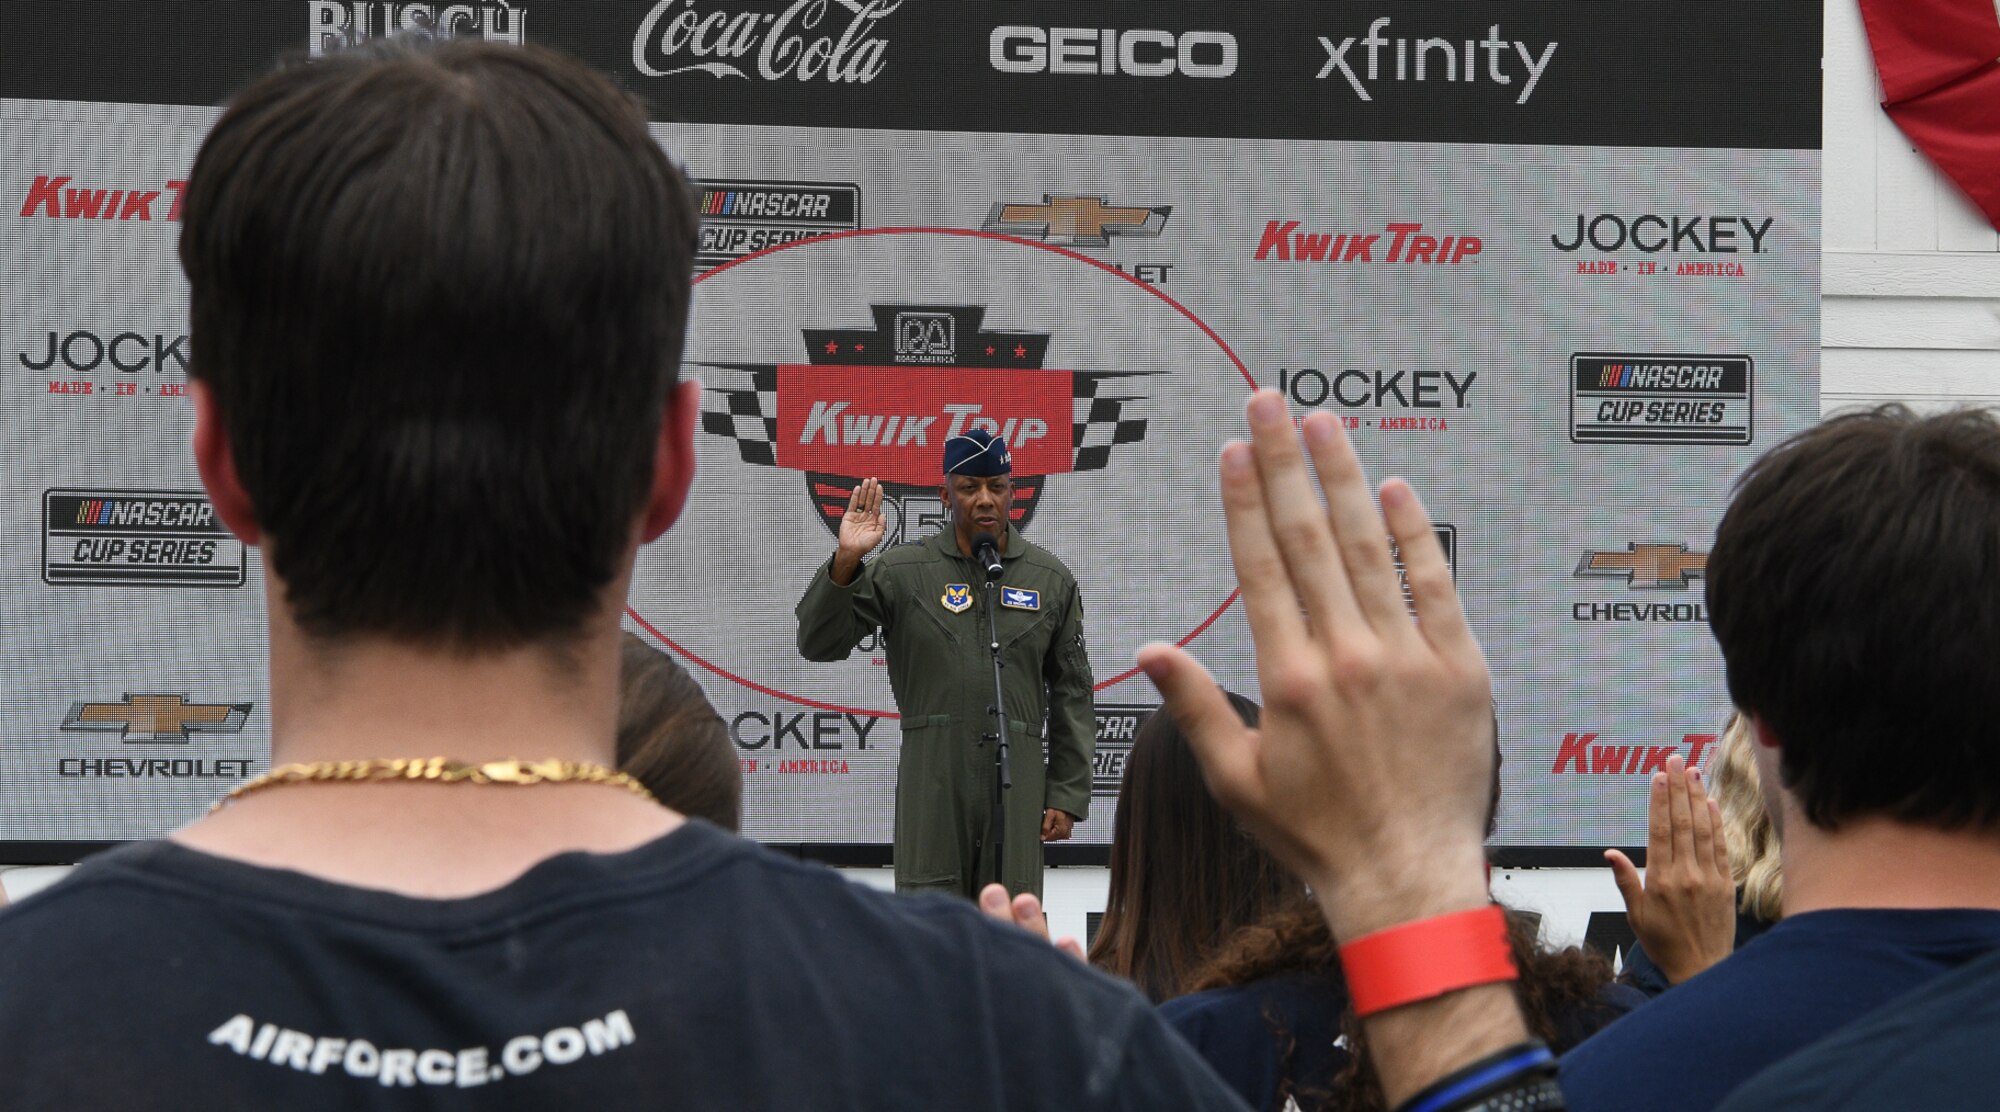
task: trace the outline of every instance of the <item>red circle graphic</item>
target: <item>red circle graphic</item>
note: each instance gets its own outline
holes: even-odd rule
[[[893,235],[937,235],[992,240],[1058,255],[1112,274],[1165,303],[1192,324],[1227,356],[1254,392],[1257,384],[1250,371],[1234,350],[1207,323],[1167,293],[1111,265],[1067,249],[1013,235],[972,229],[935,227],[888,227],[841,231],[767,248],[720,265],[694,278],[696,284],[757,259],[785,251],[807,248],[843,239]],[[864,709],[831,704],[783,692],[738,675],[704,659],[668,637],[629,605],[625,613],[671,651],[716,675],[761,694],[820,710],[893,719],[901,718],[897,712]],[[1185,647],[1215,623],[1237,599],[1241,589],[1231,591],[1221,604],[1203,621],[1174,644]],[[1094,684],[1094,690],[1101,691],[1138,675],[1137,666]]]

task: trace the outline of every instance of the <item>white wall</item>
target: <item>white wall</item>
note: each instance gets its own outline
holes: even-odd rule
[[[1909,143],[1879,107],[1881,94],[1855,0],[1828,0],[1825,38],[1823,348],[1822,412],[1897,398],[1924,407],[1963,403],[2000,407],[2000,233]],[[1580,942],[1591,911],[1618,909],[1617,895],[1606,869],[1510,870],[1494,874],[1494,890],[1511,904],[1543,913],[1545,938],[1558,943]],[[1052,869],[1046,884],[1048,909],[1055,932],[1083,938],[1086,914],[1102,910],[1109,881],[1104,868]],[[19,869],[0,873],[0,887],[17,900],[61,877],[61,869]],[[888,870],[847,870],[860,882],[890,887]]]

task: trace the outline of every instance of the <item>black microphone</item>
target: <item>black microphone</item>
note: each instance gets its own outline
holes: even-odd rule
[[[972,538],[975,559],[985,568],[988,581],[998,580],[1004,570],[998,550],[995,536],[988,532],[980,532]]]

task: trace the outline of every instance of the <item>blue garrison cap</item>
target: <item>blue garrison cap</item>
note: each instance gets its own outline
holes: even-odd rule
[[[973,428],[947,439],[944,446],[944,473],[948,475],[961,475],[985,477],[1012,473],[1011,456],[1006,441],[985,430]]]

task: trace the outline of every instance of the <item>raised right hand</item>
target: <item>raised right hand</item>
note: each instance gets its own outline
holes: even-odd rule
[[[838,555],[845,561],[857,563],[879,544],[887,530],[881,511],[883,494],[880,482],[872,477],[863,480],[852,492],[847,510],[844,514],[838,532]]]
[[[1604,851],[1628,911],[1628,921],[1646,951],[1672,984],[1678,984],[1731,955],[1736,926],[1734,885],[1728,855],[1728,840],[1717,803],[1703,791],[1699,771],[1686,768],[1682,756],[1667,759],[1665,772],[1654,772],[1650,785],[1647,869],[1643,877],[1626,855],[1615,849]]]

